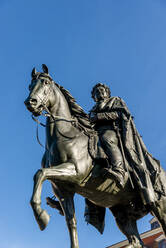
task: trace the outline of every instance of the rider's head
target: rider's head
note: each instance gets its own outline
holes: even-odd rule
[[[104,84],[100,83],[96,84],[93,88],[91,92],[92,98],[95,99],[93,100],[97,102],[108,98],[112,95],[111,94],[109,87]]]

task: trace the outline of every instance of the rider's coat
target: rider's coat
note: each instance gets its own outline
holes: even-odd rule
[[[91,113],[102,113],[102,119],[105,123],[105,128],[109,127],[109,125],[114,129],[118,128],[120,133],[122,143],[125,156],[126,163],[125,163],[131,173],[134,183],[139,188],[144,204],[148,204],[154,202],[160,198],[161,194],[166,195],[166,188],[161,179],[163,173],[160,173],[162,169],[159,161],[152,157],[152,156],[147,150],[143,141],[136,128],[132,117],[125,103],[121,98],[117,97],[111,97],[101,106],[96,104],[91,111]],[[115,120],[113,122],[113,114]]]

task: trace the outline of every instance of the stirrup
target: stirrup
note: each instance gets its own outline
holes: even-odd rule
[[[112,179],[116,181],[118,187],[123,188],[124,188],[125,184],[123,175],[119,172],[118,171],[114,171],[109,168],[105,168],[103,169],[104,175],[105,175]]]

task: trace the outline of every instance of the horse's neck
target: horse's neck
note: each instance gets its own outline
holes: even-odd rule
[[[55,90],[56,94],[55,98],[55,102],[52,107],[51,110],[51,114],[54,116],[58,116],[62,117],[66,119],[71,119],[71,115],[68,103],[67,102],[67,101],[61,91],[57,86],[53,86],[56,87]]]
[[[68,104],[65,98],[58,88],[58,92],[56,98],[56,104],[52,106],[51,111],[52,116],[58,116],[60,120],[58,120],[54,121],[52,117],[48,117],[47,120],[46,134],[47,138],[47,148],[49,148],[52,143],[53,141],[54,143],[55,139],[59,139],[61,135],[59,134],[62,133],[69,133],[72,127],[72,123],[67,120],[71,120],[72,117],[70,112]]]

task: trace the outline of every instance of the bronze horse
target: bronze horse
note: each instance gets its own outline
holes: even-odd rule
[[[42,161],[42,169],[38,170],[34,177],[34,186],[31,201],[31,205],[33,209],[36,220],[43,231],[49,221],[49,216],[46,211],[41,208],[41,199],[42,185],[45,180],[49,180],[51,182],[54,194],[58,198],[57,207],[65,216],[67,225],[69,230],[71,244],[71,248],[79,248],[73,197],[76,192],[86,198],[91,203],[104,209],[109,208],[115,217],[117,224],[120,229],[126,236],[129,242],[128,247],[134,248],[143,247],[143,243],[138,233],[136,221],[145,215],[150,212],[157,217],[166,235],[166,198],[163,194],[157,203],[151,206],[144,206],[138,190],[133,188],[128,178],[124,188],[120,189],[113,180],[104,176],[93,176],[93,170],[97,168],[94,164],[88,148],[89,138],[94,132],[88,120],[88,116],[76,102],[69,92],[52,80],[48,73],[48,69],[44,64],[42,74],[33,69],[32,74],[32,80],[29,87],[30,93],[25,103],[29,111],[35,116],[39,116],[45,111],[47,117],[46,124],[46,149]],[[163,176],[165,179],[165,174],[162,169]]]

